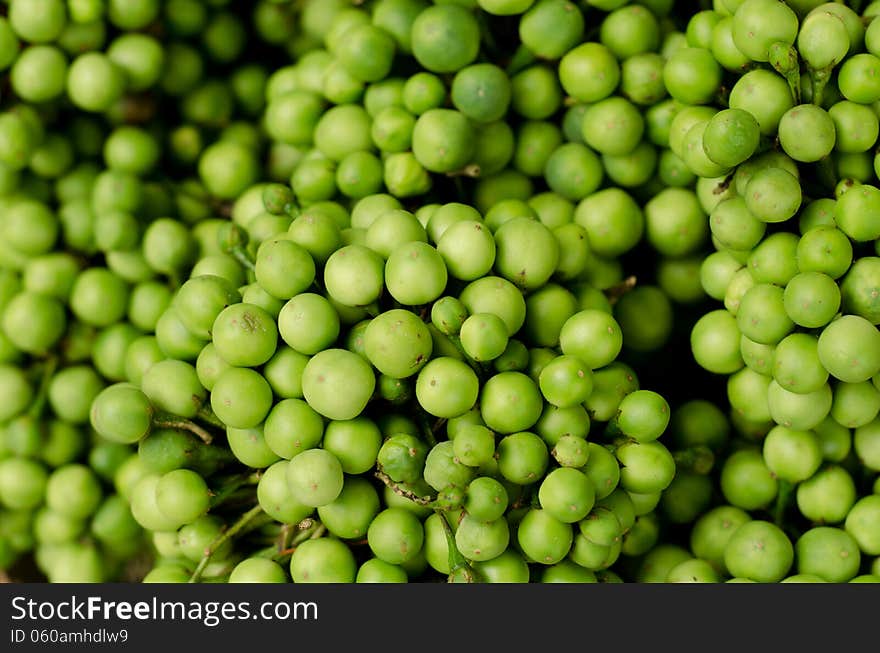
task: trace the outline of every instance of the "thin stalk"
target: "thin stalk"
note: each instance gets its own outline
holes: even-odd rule
[[[228,483],[219,487],[216,491],[213,491],[211,501],[211,508],[219,506],[243,487],[256,484],[259,480],[259,473],[247,473],[249,474],[240,475],[234,478]]]
[[[166,415],[162,415],[153,418],[153,425],[160,428],[170,428],[188,431],[199,437],[205,444],[211,444],[214,436],[201,426],[190,420],[174,416]]]
[[[58,359],[55,355],[45,361],[40,380],[40,384],[37,393],[28,410],[28,415],[33,418],[37,419],[42,415],[48,400],[48,390],[52,379],[58,366]]]
[[[419,505],[428,506],[432,506],[436,500],[436,497],[423,497],[412,492],[404,488],[396,482],[391,479],[387,474],[381,471],[377,470],[374,475],[380,480],[396,494],[410,500]]]
[[[637,280],[636,276],[632,275],[620,283],[607,289],[605,293],[609,301],[613,306],[622,296],[631,290],[636,286]]]
[[[467,165],[462,168],[446,173],[448,177],[461,177],[476,178],[481,175],[481,167],[477,164],[473,163]]]
[[[196,417],[202,421],[212,426],[225,431],[226,426],[213,412],[208,404],[204,404],[199,410]]]
[[[198,565],[193,572],[188,583],[197,583],[205,569],[208,565],[214,553],[227,541],[231,539],[240,532],[255,518],[263,512],[262,507],[258,505],[252,508],[241,516],[234,524],[218,536],[208,547]]]
[[[240,246],[235,246],[230,248],[228,253],[234,257],[242,266],[251,271],[255,270],[255,263],[245,249]]]
[[[478,15],[478,19],[481,36],[481,42],[486,52],[491,54],[493,57],[496,56],[499,50],[496,40],[490,26],[490,21],[485,13],[481,12]]]
[[[274,561],[278,562],[292,555],[300,544],[306,541],[322,537],[326,532],[326,527],[316,520],[305,520],[309,522],[308,526],[302,527],[292,536],[286,547],[276,552],[272,557]]]
[[[481,380],[485,380],[489,374],[489,370],[484,365],[470,357],[464,349],[459,337],[452,335],[446,335],[449,340],[456,348],[462,356],[464,360],[474,371]]]
[[[833,66],[821,69],[810,69],[810,75],[812,90],[812,104],[821,107],[824,100],[824,91],[827,84],[831,77]]]
[[[450,572],[448,576],[448,582],[451,583],[464,581],[466,583],[478,583],[477,574],[468,561],[460,552],[457,547],[447,513],[436,508],[435,511],[440,516],[446,538],[448,553],[448,563],[450,568]]]
[[[774,523],[781,528],[784,521],[785,512],[787,508],[794,489],[794,484],[789,481],[779,479],[778,484],[778,492],[774,510]]]
[[[420,418],[420,423],[421,429],[426,441],[430,445],[428,446],[434,447],[437,443],[434,430],[426,417],[423,414]]]
[[[801,87],[800,64],[797,51],[792,45],[782,42],[777,42],[770,47],[769,54],[769,62],[773,68],[785,78],[789,86],[795,105],[800,104],[801,100]]]
[[[295,531],[293,524],[284,524],[281,528],[281,530],[276,540],[275,546],[273,550],[273,555],[287,549],[290,545],[291,540]]]
[[[508,76],[512,77],[537,61],[536,55],[523,44],[521,44],[511,58],[505,70]]]

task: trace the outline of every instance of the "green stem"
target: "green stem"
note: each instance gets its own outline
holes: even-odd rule
[[[421,415],[419,419],[421,429],[427,443],[433,448],[437,443],[434,431],[427,418],[425,415]]]
[[[617,420],[617,415],[614,415],[606,424],[602,435],[608,440],[613,441],[618,438],[622,438],[627,441],[628,439],[621,429]]]
[[[274,561],[279,562],[290,556],[300,544],[308,540],[321,538],[326,532],[326,527],[316,520],[307,519],[300,523],[298,531],[291,531],[291,536],[283,548],[278,549],[272,557]]]
[[[249,539],[257,543],[264,543],[274,551],[278,550],[278,543],[283,531],[283,525],[271,518],[273,520],[260,526],[253,530]],[[251,501],[253,498],[253,488],[250,491]]]
[[[796,105],[801,104],[800,74],[799,70],[792,70],[782,73],[788,84],[793,98]]]
[[[208,404],[204,404],[199,410],[197,414],[197,418],[212,426],[225,431],[227,427],[214,413]]]
[[[794,484],[789,481],[779,479],[778,484],[778,489],[777,498],[774,510],[774,521],[776,525],[781,527],[784,521],[785,512],[787,508],[794,489]]]
[[[487,15],[483,12],[479,12],[478,16],[478,20],[481,36],[481,42],[486,52],[491,54],[493,57],[497,56],[498,50],[497,43],[491,29],[491,21]]]
[[[762,134],[757,147],[755,151],[754,156],[774,150],[776,146],[776,139],[775,134],[772,138]],[[725,189],[733,182],[735,174],[735,170],[729,174],[724,183]]]
[[[801,100],[800,77],[800,63],[798,57],[797,51],[792,45],[782,42],[778,42],[771,45],[769,53],[769,62],[775,70],[783,76],[787,80],[795,105],[800,104]]]
[[[252,508],[241,516],[237,522],[236,522],[213,541],[206,550],[198,565],[189,579],[189,583],[197,583],[205,569],[208,565],[212,556],[217,550],[221,546],[240,532],[255,518],[263,512],[262,507],[258,505]]]
[[[456,348],[462,356],[464,361],[470,366],[481,380],[485,380],[489,374],[489,370],[480,363],[472,359],[467,353],[461,343],[460,338],[459,337],[451,335],[446,336],[449,340]]]
[[[213,437],[207,430],[190,420],[170,415],[156,415],[153,420],[153,425],[160,428],[169,428],[189,431],[200,438],[206,444],[211,444]]]
[[[372,318],[376,317],[383,312],[376,301],[372,303],[363,307],[364,311]]]
[[[509,78],[512,77],[537,61],[536,55],[523,44],[521,44],[511,58],[505,70]]]
[[[410,500],[419,505],[426,506],[432,506],[436,500],[436,497],[423,497],[412,492],[404,488],[394,481],[385,473],[378,469],[374,475],[380,480],[396,494]]]
[[[288,548],[292,544],[290,544],[295,531],[293,524],[283,524],[273,551],[273,556]]]
[[[264,513],[262,513],[253,519],[240,534],[243,535],[247,534],[251,538],[257,538],[261,535],[264,528],[269,527],[276,526],[278,522],[272,517]],[[248,495],[252,503],[253,500],[254,492],[251,488]]]
[[[28,410],[28,415],[33,418],[37,419],[42,416],[46,404],[48,400],[48,394],[49,386],[58,366],[58,359],[55,355],[45,360],[40,379],[40,384],[37,393]]]
[[[448,562],[450,569],[448,577],[448,583],[459,582],[462,580],[466,583],[473,583],[478,582],[476,573],[468,561],[460,552],[457,547],[447,513],[435,508],[435,513],[439,514],[443,526],[447,544],[448,552]]]
[[[273,545],[264,547],[255,551],[248,557],[263,558],[274,560],[275,555],[277,551],[277,547],[273,543]]]
[[[821,107],[824,100],[824,90],[831,76],[833,66],[821,69],[811,69],[810,74],[812,89],[812,104]]]
[[[211,507],[213,508],[222,504],[230,497],[234,495],[238,490],[247,485],[253,485],[259,482],[259,474],[255,473],[246,473],[235,477],[229,482],[222,485],[214,491],[211,500]]]
[[[318,276],[313,280],[312,287],[312,292],[319,294],[323,294],[326,292],[322,282],[320,278]]]
[[[242,266],[249,270],[255,270],[255,264],[248,252],[242,246],[236,246],[229,249],[229,254],[233,256]]]

